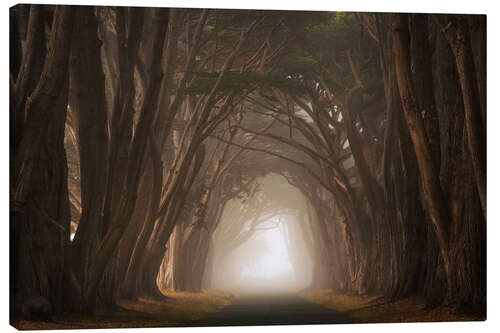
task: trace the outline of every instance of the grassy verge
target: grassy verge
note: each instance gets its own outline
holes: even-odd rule
[[[301,293],[301,296],[313,302],[349,315],[355,322],[362,323],[384,323],[392,322],[396,323],[411,322],[430,322],[453,321],[479,321],[487,319],[483,316],[466,314],[453,307],[442,306],[432,310],[426,309],[423,300],[416,297],[409,298],[389,303],[384,303],[380,297],[341,295],[335,293],[331,290],[318,290]]]
[[[201,293],[196,293],[165,291],[164,293],[168,298],[161,301],[146,299],[140,299],[136,301],[120,300],[117,307],[92,316],[74,315],[55,316],[51,322],[18,321],[10,324],[15,327],[22,330],[65,329],[73,329],[120,328],[157,327],[183,326],[203,318],[214,312],[218,311],[232,302],[234,295],[218,291],[205,291]]]

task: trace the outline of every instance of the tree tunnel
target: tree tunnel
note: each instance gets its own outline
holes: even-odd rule
[[[274,174],[270,174],[256,180],[258,191],[253,199],[243,202],[235,198],[227,204],[219,224],[215,231],[211,241],[212,251],[210,260],[212,264],[205,272],[208,287],[220,289],[231,289],[247,292],[297,291],[309,287],[311,282],[314,263],[314,250],[311,246],[311,230],[308,220],[301,219],[306,206],[305,199],[296,188],[292,186],[281,176]]]
[[[388,302],[418,295],[429,308],[445,304],[465,306],[483,314],[486,302],[486,167],[485,18],[481,16],[274,11],[210,9],[18,5],[10,12],[21,34],[10,41],[19,61],[11,63],[10,287],[13,316],[22,317],[22,306],[41,296],[56,312],[87,313],[122,300],[165,299],[166,290],[200,292],[210,287],[246,292],[295,291],[306,289],[330,289],[339,294],[375,295]]]

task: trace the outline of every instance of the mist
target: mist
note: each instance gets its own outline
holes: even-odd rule
[[[214,234],[212,245],[214,249],[213,267],[207,268],[213,270],[213,280],[209,287],[243,293],[273,293],[296,292],[306,288],[311,284],[313,266],[312,254],[304,239],[303,229],[310,228],[308,222],[298,218],[306,204],[305,199],[297,189],[289,184],[283,177],[274,174],[270,174],[265,177],[257,179],[258,189],[254,201],[236,200],[229,202],[219,225]],[[264,200],[267,204],[266,209],[257,209],[255,215],[251,216],[238,226],[236,215],[259,203]],[[240,242],[224,242],[223,234],[232,229],[239,229],[236,237]]]
[[[32,329],[67,328],[239,324],[290,324],[440,320],[485,319],[487,294],[486,49],[486,15],[186,8],[20,4],[9,8],[9,162],[9,320],[17,329]],[[360,318],[370,306],[381,317]],[[360,314],[344,308],[346,303],[360,305]],[[383,306],[406,313],[389,315]],[[409,300],[416,301],[404,309],[398,308]]]

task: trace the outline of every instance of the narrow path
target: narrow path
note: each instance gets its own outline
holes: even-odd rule
[[[332,324],[351,323],[352,321],[347,315],[310,302],[294,294],[254,295],[243,295],[239,297],[230,305],[215,313],[209,317],[193,323],[189,326],[241,326],[264,325],[284,325],[317,324]]]

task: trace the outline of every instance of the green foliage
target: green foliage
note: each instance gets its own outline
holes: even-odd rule
[[[337,12],[328,13],[328,19],[323,21],[318,24],[312,25],[307,28],[306,34],[306,38],[311,41],[318,44],[317,46],[328,46],[328,44],[333,44],[338,46],[342,45],[347,46],[347,44],[352,43],[355,39],[353,35],[358,33],[361,28],[357,19],[353,13]]]
[[[296,16],[297,24],[289,26],[295,39],[294,45],[288,49],[286,54],[282,56],[278,63],[278,67],[281,73],[295,77],[301,78],[302,81],[309,81],[309,83],[315,84],[317,74],[324,69],[318,65],[321,63],[326,66],[340,78],[349,77],[351,72],[344,70],[346,60],[344,52],[348,49],[354,49],[358,46],[359,36],[362,29],[354,13],[338,12],[326,12],[319,16],[312,13],[303,14],[303,17]],[[333,59],[341,66],[332,66],[331,59]]]
[[[281,76],[273,74],[264,74],[253,72],[226,72],[222,79],[217,92],[220,95],[225,95],[231,93],[241,93],[256,89],[264,89],[277,88],[290,94],[302,96],[307,92],[306,88],[300,81],[290,78],[285,78]],[[205,94],[210,92],[216,83],[219,73],[217,72],[196,72],[196,78],[190,87],[183,89],[184,93],[196,95]],[[311,61],[309,58],[304,60]]]
[[[317,59],[310,55],[303,55],[295,53],[292,53],[285,56],[281,62],[281,66],[287,69],[287,72],[291,74],[299,74],[299,73],[303,75],[313,70],[318,61]]]

